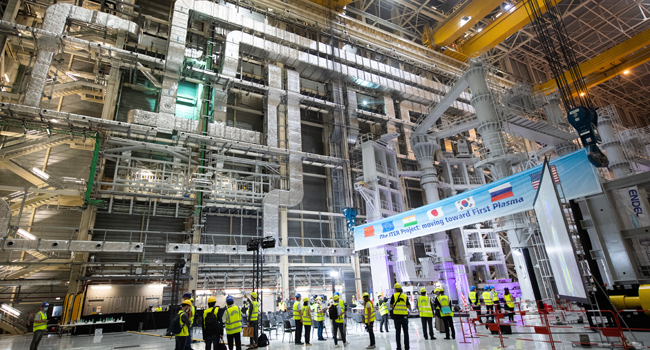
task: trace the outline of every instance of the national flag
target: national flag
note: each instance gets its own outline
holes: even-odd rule
[[[431,220],[438,218],[445,216],[444,215],[442,208],[443,207],[438,207],[427,211],[427,215],[430,221]]]
[[[407,227],[412,226],[417,224],[417,220],[415,215],[411,215],[413,216],[409,216],[402,219],[404,227]]]
[[[393,223],[392,221],[390,222],[382,223],[383,232],[385,233],[388,232],[395,230],[395,228]]]
[[[364,228],[364,237],[369,237],[374,236],[374,226],[369,226]]]
[[[541,178],[541,171],[529,175],[531,178],[531,182],[535,190],[539,189],[539,185]],[[553,177],[554,183],[559,184],[560,182],[559,174],[558,173],[555,165],[551,165],[550,168]]]
[[[458,210],[460,211],[471,208],[475,207],[475,202],[472,195],[470,197],[463,199],[460,200],[455,202],[456,205]]]
[[[514,196],[511,184],[508,182],[491,189],[489,191],[491,198],[491,202],[499,201],[500,200]]]

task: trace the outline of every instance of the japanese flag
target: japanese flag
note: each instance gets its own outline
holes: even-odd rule
[[[438,207],[427,211],[427,215],[430,221],[431,220],[443,217],[444,215],[442,208],[443,207]]]

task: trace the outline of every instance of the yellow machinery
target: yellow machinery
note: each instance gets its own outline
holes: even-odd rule
[[[639,286],[638,292],[638,296],[612,295],[609,296],[610,300],[617,310],[641,309],[646,310],[650,310],[650,284]],[[650,312],[646,312],[646,315],[650,316]]]

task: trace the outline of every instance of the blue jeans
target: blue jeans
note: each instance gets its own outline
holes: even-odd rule
[[[186,337],[185,349],[183,350],[192,350],[191,346],[193,333],[192,331],[192,327],[190,326],[189,328],[188,326],[189,336]]]
[[[219,337],[218,335],[214,335],[212,336],[208,336],[204,337],[205,344],[205,350],[209,350],[213,349],[215,350],[217,349],[217,345],[219,342]]]
[[[408,317],[398,318],[394,319],[394,323],[396,330],[396,336],[397,350],[402,350],[401,337],[401,330],[405,331],[404,332],[404,349],[409,350],[409,344],[408,321]]]
[[[323,336],[324,322],[325,321],[316,321],[316,325],[318,332],[318,339],[320,340],[324,340]]]

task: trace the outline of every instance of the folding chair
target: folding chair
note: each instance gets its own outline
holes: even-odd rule
[[[288,320],[284,320],[283,323],[283,337],[282,342],[284,342],[284,337],[286,333],[290,333],[289,343],[291,343],[291,341],[293,338],[293,334],[295,331],[295,326],[296,325],[292,326],[290,321]]]

